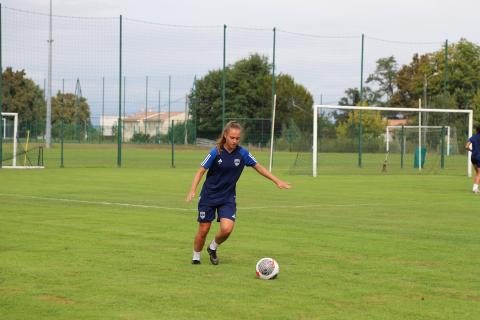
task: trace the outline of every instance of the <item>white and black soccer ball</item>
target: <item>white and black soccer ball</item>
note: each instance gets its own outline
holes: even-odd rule
[[[258,278],[265,280],[275,279],[277,276],[279,272],[279,265],[276,260],[273,259],[268,257],[266,257],[259,260],[256,265],[256,274]]]

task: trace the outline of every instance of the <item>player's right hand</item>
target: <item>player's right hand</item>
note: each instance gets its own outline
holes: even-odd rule
[[[186,198],[186,202],[190,202],[194,199],[195,195],[195,192],[194,191],[190,191],[187,196]]]

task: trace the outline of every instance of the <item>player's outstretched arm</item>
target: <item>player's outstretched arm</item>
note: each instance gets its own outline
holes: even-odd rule
[[[203,176],[206,171],[206,169],[205,168],[201,166],[196,173],[193,180],[190,191],[189,192],[187,195],[186,200],[188,202],[192,201],[195,196],[196,189]]]
[[[269,179],[276,184],[278,188],[285,189],[289,189],[291,188],[291,184],[287,182],[281,180],[276,177],[272,174],[265,168],[258,163],[252,167],[260,174],[265,177]]]

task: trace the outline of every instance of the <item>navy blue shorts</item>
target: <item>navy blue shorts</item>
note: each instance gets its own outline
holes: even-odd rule
[[[472,164],[477,165],[475,166],[480,167],[480,157],[476,157],[472,156],[471,159]]]
[[[236,217],[236,203],[232,202],[222,204],[217,206],[213,206],[199,202],[198,207],[198,217],[197,222],[203,223],[212,222],[215,218],[217,212],[217,222],[219,222],[221,218],[231,219],[229,220],[235,221]]]

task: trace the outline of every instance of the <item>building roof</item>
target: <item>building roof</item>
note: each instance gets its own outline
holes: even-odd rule
[[[407,125],[408,121],[408,119],[388,119],[387,121],[387,125],[390,126],[398,126]]]
[[[168,112],[159,112],[161,113],[149,111],[147,113],[143,112],[139,112],[135,114],[128,116],[124,119],[124,122],[133,122],[144,121],[146,117],[147,118],[147,122],[150,121],[167,121],[169,116]],[[170,117],[173,117],[181,115],[185,115],[185,112],[170,112]]]

